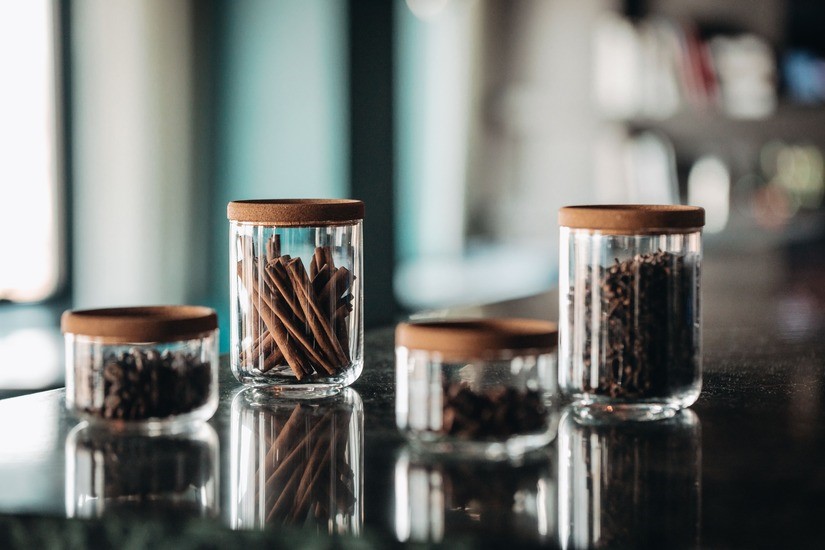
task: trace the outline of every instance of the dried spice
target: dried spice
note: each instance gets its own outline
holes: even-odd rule
[[[253,365],[262,373],[286,363],[298,380],[321,376],[334,376],[350,364],[349,336],[347,319],[353,309],[351,288],[355,276],[345,267],[335,267],[332,250],[329,246],[315,248],[308,274],[301,259],[280,254],[280,237],[276,233],[266,242],[266,258],[256,258],[252,252],[252,240],[248,237],[241,237],[242,260],[237,264],[237,272],[253,304],[252,321],[253,343],[241,352],[241,363]]]
[[[661,251],[638,255],[624,261],[618,261],[606,268],[598,267],[598,308],[593,305],[592,267],[585,279],[584,299],[585,303],[583,361],[585,391],[616,398],[667,397],[674,389],[691,384],[694,377],[697,345],[694,324],[697,317],[694,301],[696,280],[696,270],[684,256]],[[590,385],[594,336],[599,339],[599,379],[596,388]],[[592,315],[600,315],[599,334],[593,335]],[[575,305],[571,289],[571,308]]]
[[[203,361],[197,354],[182,352],[159,351],[152,349],[133,348],[120,353],[110,353],[104,358],[103,377],[103,403],[95,402],[82,410],[88,414],[108,419],[127,420],[143,420],[151,418],[162,418],[189,412],[205,404],[209,399],[212,381],[211,363]],[[95,387],[94,373],[89,372],[89,387]]]
[[[446,382],[443,389],[443,413],[442,434],[470,439],[500,438],[543,431],[547,424],[547,411],[542,399],[542,395],[536,390],[521,391],[511,387],[498,386],[476,391],[464,382]]]

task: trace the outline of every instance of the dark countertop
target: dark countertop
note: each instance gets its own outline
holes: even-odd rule
[[[589,427],[564,419],[558,439],[546,452],[522,465],[474,465],[422,461],[409,453],[395,428],[392,329],[367,332],[365,372],[353,387],[363,403],[363,471],[354,473],[362,479],[360,539],[339,538],[345,546],[378,546],[427,534],[431,540],[496,545],[504,541],[556,545],[561,540],[578,542],[599,540],[604,545],[672,547],[817,547],[822,537],[818,522],[825,511],[825,306],[825,259],[819,251],[786,249],[781,251],[716,252],[706,258],[703,277],[704,337],[704,389],[692,410],[665,422]],[[77,422],[64,412],[63,389],[0,400],[0,546],[46,546],[67,537],[79,546],[128,540],[142,546],[162,541],[171,546],[182,540],[225,547],[285,543],[326,547],[329,540],[315,536],[326,527],[303,532],[273,524],[262,532],[229,530],[239,512],[231,503],[235,490],[231,487],[244,443],[237,435],[239,418],[231,403],[240,389],[223,364],[220,408],[210,423],[218,442],[213,445],[220,471],[216,501],[211,509],[220,521],[184,520],[175,515],[153,516],[142,508],[126,513],[107,512],[103,520],[66,520],[68,506],[90,481],[80,461],[77,441],[66,437]],[[519,315],[555,318],[555,295],[547,295],[476,308],[452,308],[446,315]]]

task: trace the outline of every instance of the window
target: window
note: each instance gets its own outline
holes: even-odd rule
[[[0,127],[0,259],[0,300],[23,301],[37,301],[47,298],[57,290],[60,280],[60,225],[59,218],[56,94],[55,4],[49,0],[0,0]]]

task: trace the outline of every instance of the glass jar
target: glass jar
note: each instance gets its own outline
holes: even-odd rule
[[[555,478],[556,474],[553,446],[531,455],[529,459],[520,464],[498,461],[467,461],[446,459],[434,455],[417,453],[407,447],[400,454],[395,465],[395,529],[397,538],[402,542],[423,543],[440,543],[449,538],[476,537],[490,547],[538,543],[553,544],[556,538],[555,516],[557,497]]]
[[[239,201],[229,203],[230,237],[231,345],[231,368],[237,379],[246,385],[271,387],[277,391],[310,397],[327,395],[353,383],[360,376],[363,366],[363,324],[362,229],[364,206],[362,201],[303,199]]]
[[[209,419],[215,412],[218,402],[218,326],[216,313],[208,308],[196,306],[153,306],[75,311],[64,312],[61,323],[66,345],[66,405],[69,410],[91,423],[103,423],[123,429],[154,431],[177,429],[192,421]]]
[[[66,511],[69,518],[95,518],[114,513],[136,513],[166,517],[171,514],[180,517],[218,517],[219,492],[218,438],[213,428],[204,423],[194,424],[192,429],[172,434],[149,435],[133,432],[124,433],[82,423],[70,432],[66,440]]]
[[[420,449],[496,459],[517,458],[552,441],[555,435],[554,410],[551,402],[556,386],[556,325],[545,321],[522,319],[478,319],[407,323],[399,324],[396,331],[396,423],[415,447]]]
[[[590,416],[609,416],[640,420],[664,417],[695,402],[701,391],[700,267],[702,256],[703,209],[689,206],[606,205],[565,207],[560,210],[560,329],[559,384],[561,391],[574,399],[577,413]]]
[[[353,389],[344,389],[336,395],[318,400],[289,399],[262,388],[247,388],[236,394],[231,407],[231,477],[230,524],[235,529],[258,529],[273,525],[299,527],[327,534],[360,535],[363,523],[364,416],[362,399]]]
[[[559,494],[558,516],[559,546],[563,548],[699,548],[701,532],[701,494],[702,490],[701,457],[701,424],[697,415],[689,410],[682,410],[672,417],[655,422],[608,422],[583,419],[572,411],[564,414],[560,423],[558,440],[559,468],[558,476]]]

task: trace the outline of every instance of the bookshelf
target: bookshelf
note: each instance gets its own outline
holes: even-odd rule
[[[730,174],[731,218],[747,234],[748,226],[762,223],[757,216],[742,220],[742,212],[755,210],[752,199],[769,208],[767,186],[787,193],[789,207],[787,225],[778,224],[770,230],[791,231],[796,224],[810,228],[812,218],[820,231],[823,225],[824,204],[812,205],[794,195],[802,184],[807,186],[804,197],[811,197],[811,182],[789,181],[788,174],[765,171],[765,152],[777,147],[812,154],[804,160],[820,170],[825,153],[825,35],[815,30],[825,25],[825,3],[808,0],[730,0],[723,2],[708,0],[627,0],[615,11],[626,28],[636,33],[637,61],[625,64],[639,71],[636,103],[618,104],[625,112],[605,112],[604,123],[622,125],[631,136],[652,132],[672,145],[681,195],[685,198],[689,171],[696,161],[711,154],[725,162]],[[821,174],[815,183],[821,192],[825,185]],[[789,176],[799,177],[799,170]]]

